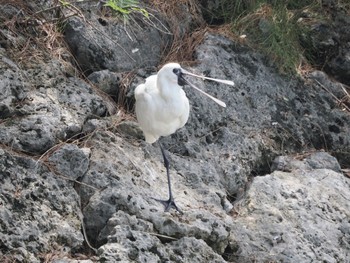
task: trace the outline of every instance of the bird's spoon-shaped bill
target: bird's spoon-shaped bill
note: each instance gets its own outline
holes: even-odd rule
[[[205,79],[218,82],[221,83],[232,86],[234,86],[234,82],[229,80],[225,80],[213,78],[203,76],[194,74],[185,70],[182,70],[183,74],[184,74],[196,77],[203,79]]]
[[[222,101],[214,97],[200,89],[188,81],[186,81],[188,84],[189,85],[193,88],[197,90],[203,94],[207,96],[212,99],[212,100],[218,104],[223,107],[226,107],[226,104]]]
[[[225,80],[213,78],[203,76],[194,74],[183,69],[182,72],[183,74],[192,76],[213,81],[214,81],[228,85],[234,86],[234,82],[229,80]],[[191,83],[189,81],[185,80],[191,87],[197,90],[210,98],[218,104],[223,107],[226,107],[226,104],[222,101],[210,95],[197,87]]]

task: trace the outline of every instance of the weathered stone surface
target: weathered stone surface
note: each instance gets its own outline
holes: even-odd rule
[[[136,64],[138,68],[140,67],[146,67],[158,65],[163,50],[170,40],[170,35],[161,30],[164,26],[158,20],[153,22],[155,26],[147,26],[141,19],[138,23],[132,20],[126,25],[121,24],[114,19],[103,18],[92,14],[90,16],[89,23],[78,17],[73,17],[68,20],[64,32],[66,41],[80,66],[85,72],[90,73],[96,71],[108,69],[112,71],[125,71],[134,69]]]
[[[25,114],[26,110],[21,110],[21,103],[27,99],[28,99],[30,88],[27,82],[23,81],[23,76],[21,75],[21,71],[15,63],[7,57],[5,51],[1,49],[0,73],[1,71],[0,94],[0,119],[4,119],[19,115]]]
[[[81,149],[77,146],[73,144],[64,145],[52,154],[49,158],[50,165],[53,165],[57,172],[62,175],[73,180],[75,180],[83,176],[87,172],[89,164],[89,158],[90,150],[89,148]]]
[[[19,150],[37,154],[42,154],[56,144],[60,140],[66,140],[80,133],[85,119],[91,116],[104,116],[107,112],[107,107],[104,101],[98,95],[94,93],[92,87],[88,86],[84,81],[72,77],[68,78],[64,76],[64,68],[58,61],[53,60],[46,64],[33,65],[33,67],[26,70],[19,70],[13,71],[13,67],[8,67],[2,76],[2,81],[0,85],[1,103],[3,119],[2,126],[0,130],[0,141],[5,144]],[[31,90],[31,85],[38,87],[36,90]],[[8,63],[2,62],[2,67],[5,68]]]
[[[348,32],[350,29],[350,18],[347,10],[337,3],[333,1],[322,1],[322,4],[325,8],[318,11],[318,14],[313,13],[308,10],[305,10],[305,15],[306,19],[311,18],[312,23],[305,23],[309,28],[308,33],[301,36],[301,44],[306,48],[306,52],[312,57],[312,62],[339,81],[347,85],[350,85],[350,67],[349,44],[350,38]]]
[[[350,209],[348,201],[350,197],[349,192],[350,180],[339,173],[326,169],[305,170],[303,168],[287,172],[276,171],[266,176],[254,178],[246,197],[240,202],[232,232],[239,252],[230,258],[235,262],[251,262],[252,255],[261,262],[269,261],[286,262],[347,262],[350,255],[349,228],[348,218]]]
[[[159,146],[146,144],[132,117],[120,112],[113,116],[108,116],[108,102],[95,88],[77,76],[72,77],[58,60],[50,58],[41,63],[20,65],[10,57],[10,51],[1,48],[0,76],[0,261],[39,262],[78,262],[82,254],[91,255],[91,251],[84,245],[81,222],[83,220],[89,242],[97,249],[97,256],[81,259],[86,261],[163,262],[344,262],[349,258],[349,179],[340,174],[341,168],[348,168],[350,161],[350,115],[338,107],[333,97],[319,85],[324,85],[337,96],[341,95],[338,84],[319,71],[312,72],[307,80],[286,79],[264,64],[265,58],[240,44],[214,34],[207,34],[195,54],[198,64],[190,70],[213,77],[234,80],[237,86],[229,87],[205,81],[190,79],[198,86],[227,103],[227,109],[221,108],[189,87],[183,87],[190,100],[191,112],[188,124],[171,136],[161,139],[170,159],[170,170],[176,202],[185,214],[164,211],[164,207],[153,198],[164,199],[168,198],[166,177]],[[107,60],[116,58],[93,52],[98,45],[91,45],[86,62],[90,71],[118,65]],[[70,23],[78,39],[91,30],[87,25],[78,32],[81,21],[76,15]],[[155,68],[145,68],[136,71],[132,87],[154,72]],[[94,75],[106,77],[103,81],[96,77],[96,85],[106,82],[112,88],[114,73],[99,71]],[[132,88],[126,94],[132,110]],[[101,56],[102,62],[91,62],[95,55]],[[99,34],[103,44],[109,41],[104,34]],[[127,61],[133,69],[144,66]]]
[[[177,239],[167,235],[154,233],[153,225],[146,221],[138,219],[134,216],[130,216],[119,211],[108,221],[107,228],[109,228],[108,243],[99,249],[100,256],[110,261],[121,259],[126,261],[135,260],[138,262],[162,262],[166,261],[181,262],[191,260],[191,262],[224,262],[223,258],[217,255],[208,244],[198,238],[200,237],[184,237]],[[174,226],[167,224],[169,229]]]
[[[20,262],[39,262],[39,256],[54,250],[69,253],[82,247],[83,241],[83,237],[80,231],[81,225],[80,219],[81,215],[79,203],[79,197],[67,180],[59,177],[52,173],[44,166],[32,159],[27,157],[23,157],[7,150],[0,149],[0,180],[1,184],[0,193],[0,224],[1,228],[0,235],[0,242],[1,246],[0,255],[8,256],[10,259],[15,258]]]
[[[88,79],[100,89],[104,92],[108,94],[113,97],[118,98],[120,81],[121,81],[122,75],[117,73],[112,72],[107,69],[106,70],[96,71],[92,73],[88,76]]]

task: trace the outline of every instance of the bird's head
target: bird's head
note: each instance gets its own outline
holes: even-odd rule
[[[188,71],[184,69],[177,63],[167,63],[169,64],[165,64],[159,71],[158,74],[158,78],[165,80],[170,83],[177,84],[178,86],[182,86],[186,85],[186,84],[199,91],[203,94],[207,96],[223,107],[227,107],[225,103],[210,95],[200,89],[183,77],[186,75],[209,80],[221,83],[232,86],[234,86],[234,85],[233,81],[213,78],[197,75]]]
[[[183,70],[184,71],[178,63],[169,63],[167,64],[166,64],[159,70],[158,75],[159,76],[164,78],[171,83],[176,83],[180,86],[185,86],[183,85],[188,84],[186,80],[184,78]]]

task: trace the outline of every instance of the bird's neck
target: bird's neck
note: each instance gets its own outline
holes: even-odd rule
[[[158,79],[157,83],[160,93],[160,94],[163,98],[164,99],[168,101],[181,99],[180,98],[180,93],[182,89],[176,82],[172,82],[161,80],[163,79]]]

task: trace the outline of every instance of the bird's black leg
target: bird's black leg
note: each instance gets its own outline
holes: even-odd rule
[[[182,213],[182,212],[177,206],[175,203],[172,193],[171,184],[171,182],[169,170],[169,161],[162,146],[160,142],[158,140],[162,154],[164,162],[164,165],[166,169],[166,171],[168,183],[169,198],[168,200],[164,200],[154,199],[162,203],[165,207],[165,211],[169,211],[172,208],[176,209],[178,212]]]

